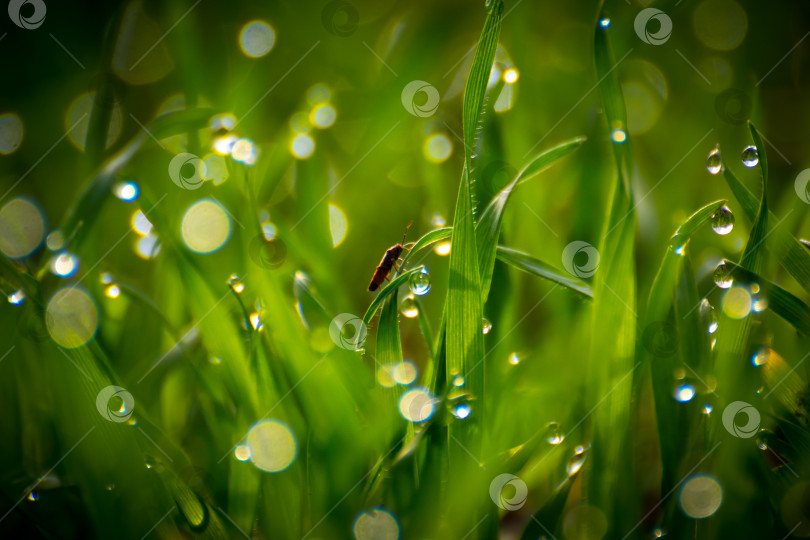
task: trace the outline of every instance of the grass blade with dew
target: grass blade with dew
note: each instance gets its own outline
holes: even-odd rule
[[[369,324],[374,315],[385,299],[398,289],[398,287],[407,282],[412,274],[422,272],[425,268],[422,264],[405,272],[400,274],[386,285],[373,300],[366,312],[363,318],[363,322],[367,325]]]
[[[688,243],[693,235],[702,227],[710,222],[711,216],[725,204],[726,200],[719,200],[706,205],[695,212],[679,227],[670,240],[650,291],[644,317],[641,326],[642,338],[638,345],[638,357],[649,364],[650,368],[662,466],[661,493],[668,493],[678,480],[676,476],[679,460],[678,448],[679,434],[672,420],[676,417],[676,403],[672,398],[672,375],[677,366],[677,356],[671,348],[672,344],[665,340],[672,336],[671,327],[668,318],[673,306],[674,294],[679,282]]]
[[[586,138],[579,137],[556,146],[543,152],[534,158],[516,175],[514,179],[495,196],[481,215],[476,226],[476,232],[479,261],[479,269],[481,276],[482,302],[486,302],[490,289],[496,256],[496,248],[500,232],[505,207],[516,186],[537,175],[558,160],[580,147]]]
[[[427,233],[414,243],[413,245],[403,256],[397,272],[399,274],[404,271],[407,263],[412,256],[438,242],[451,237],[453,228],[451,227],[438,228]]]
[[[599,449],[590,461],[591,466],[582,473],[588,474],[589,497],[606,515],[610,524],[608,535],[612,536],[632,526],[636,509],[624,507],[620,509],[616,501],[637,499],[632,483],[624,480],[632,476],[630,430],[632,373],[638,365],[633,363],[636,341],[636,288],[635,245],[636,223],[633,198],[628,176],[628,149],[626,112],[615,62],[608,38],[609,29],[594,21],[594,52],[596,72],[615,161],[616,173],[611,201],[599,250],[601,263],[594,277],[594,301],[591,313],[590,344],[587,384],[587,402],[596,405],[589,419],[592,436],[591,446]]]
[[[499,245],[497,248],[496,255],[498,259],[516,268],[529,274],[543,278],[560,285],[580,294],[589,300],[593,300],[593,292],[591,288],[587,283],[548,264],[524,252]]]

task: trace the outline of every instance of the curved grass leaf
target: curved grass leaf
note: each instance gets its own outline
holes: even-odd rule
[[[384,300],[395,291],[396,291],[398,287],[408,281],[412,273],[420,272],[425,268],[422,264],[401,274],[387,284],[374,299],[367,310],[363,318],[363,322],[367,325],[369,324],[371,319]]]
[[[451,237],[453,228],[451,227],[445,227],[430,231],[417,240],[411,248],[406,253],[402,258],[402,261],[399,266],[398,274],[405,268],[410,258],[417,253],[434,244],[440,241]]]
[[[674,421],[677,415],[676,407],[677,403],[672,398],[672,374],[677,366],[677,356],[666,347],[659,347],[656,343],[658,329],[667,330],[668,318],[673,305],[675,292],[684,270],[684,254],[689,240],[699,229],[709,223],[711,216],[725,204],[726,200],[717,200],[696,211],[680,226],[671,239],[651,288],[643,321],[641,325],[642,337],[638,349],[638,357],[649,364],[652,379],[653,395],[662,462],[662,493],[668,493],[680,478],[676,478],[679,461],[679,442],[682,438]],[[675,329],[679,328],[680,319],[676,319]]]
[[[497,258],[502,261],[516,268],[525,272],[545,279],[579,293],[587,299],[593,299],[593,292],[587,283],[575,277],[566,274],[562,271],[524,252],[498,245],[497,248]]]
[[[482,301],[486,302],[490,289],[496,254],[496,247],[500,231],[504,210],[508,201],[516,186],[546,169],[556,161],[578,148],[586,140],[583,136],[560,144],[543,152],[530,161],[516,176],[512,181],[498,193],[488,205],[478,221],[476,228],[476,233],[479,263],[479,270],[481,274],[481,283]]]

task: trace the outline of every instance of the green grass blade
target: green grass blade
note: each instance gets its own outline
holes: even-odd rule
[[[397,290],[399,286],[407,282],[411,275],[411,274],[422,271],[425,267],[420,265],[401,274],[387,284],[374,299],[367,310],[363,318],[363,322],[368,325],[379,307],[386,298]]]
[[[810,291],[810,250],[806,249],[782,224],[783,219],[778,218],[772,212],[768,212],[768,228],[770,232],[766,241],[769,249],[776,259],[783,267],[805,290]],[[740,182],[729,168],[725,168],[724,176],[732,192],[742,208],[745,215],[751,222],[755,221],[760,204],[758,198],[746,187]]]
[[[587,283],[560,270],[524,252],[499,245],[497,248],[497,258],[502,261],[512,266],[529,274],[543,278],[579,293],[584,297],[590,300],[593,300],[593,291]]]
[[[398,273],[403,271],[412,256],[416,254],[438,242],[451,237],[453,228],[451,227],[443,227],[429,232],[424,235],[403,255],[402,260],[399,266]]]
[[[578,148],[585,140],[584,136],[563,143],[540,154],[533,159],[517,174],[515,178],[494,197],[480,217],[476,226],[476,234],[478,247],[479,265],[481,277],[482,301],[486,302],[490,288],[496,255],[496,249],[505,207],[516,186],[543,171],[559,159],[567,155]]]
[[[384,302],[378,324],[376,339],[376,346],[375,353],[376,361],[379,365],[399,363],[402,359],[402,350],[400,337],[398,301],[398,289],[394,288],[392,292]]]

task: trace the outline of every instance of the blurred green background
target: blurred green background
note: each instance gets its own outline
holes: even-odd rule
[[[808,338],[769,310],[758,314],[741,360],[754,391],[768,381],[747,362],[751,351],[764,344],[779,352],[793,392],[778,405],[757,401],[768,436],[730,441],[707,461],[709,422],[725,436],[719,417],[724,382],[710,363],[671,382],[696,387],[673,423],[684,441],[678,451],[681,474],[712,473],[725,488],[718,513],[697,521],[660,487],[661,463],[647,366],[634,373],[630,425],[616,425],[632,474],[609,510],[584,495],[605,478],[597,467],[571,473],[571,463],[592,440],[590,413],[602,403],[587,392],[590,338],[602,328],[587,299],[497,261],[484,314],[493,326],[485,335],[487,404],[481,453],[466,452],[477,471],[461,483],[441,475],[449,450],[402,418],[396,401],[412,382],[386,385],[375,354],[376,322],[369,325],[365,352],[359,354],[330,337],[330,321],[340,313],[362,317],[374,297],[366,288],[380,257],[407,232],[408,242],[452,222],[464,156],[462,105],[465,84],[486,13],[482,2],[148,1],[67,4],[49,1],[41,25],[27,29],[2,16],[0,50],[4,81],[0,104],[0,218],[4,257],[0,376],[2,451],[0,533],[11,538],[163,537],[348,538],[519,538],[525,527],[549,516],[547,538],[701,538],[810,536],[805,483],[810,467],[804,423]],[[718,144],[728,167],[759,198],[760,171],[743,167],[739,155],[752,138],[745,121],[752,120],[764,136],[770,169],[769,207],[795,237],[810,238],[807,204],[794,190],[794,178],[809,165],[810,5],[801,1],[548,2],[508,0],[504,15],[473,174],[479,211],[539,152],[576,137],[588,137],[578,150],[521,187],[504,218],[499,242],[563,269],[563,249],[572,241],[602,243],[616,172],[594,61],[594,28],[605,22],[627,111],[627,143],[637,233],[633,264],[638,298],[627,308],[642,313],[670,236],[697,208],[725,198],[737,221],[730,234],[697,233],[689,245],[691,272],[699,295],[719,307],[723,296],[710,277],[721,258],[739,260],[752,229],[725,180],[706,171],[707,154]],[[448,286],[448,243],[439,243],[409,261],[430,271],[431,290],[417,301],[437,338]],[[282,451],[293,437],[296,455],[277,472],[266,472],[238,457],[248,429],[267,418],[281,421],[259,446]],[[400,318],[402,352],[423,378],[435,367],[418,318]],[[502,472],[516,473],[529,488],[522,507],[506,513],[487,497],[490,481]],[[642,41],[633,22],[644,7],[655,7],[671,18],[672,35],[659,46]],[[126,419],[109,422],[95,406],[99,391],[112,384],[127,389],[135,407],[113,406]],[[806,302],[808,291],[769,255],[760,273]],[[435,110],[421,92],[408,112],[402,92],[412,80],[430,84],[441,97]],[[202,184],[183,190],[170,163],[185,152],[193,160],[180,174]],[[722,452],[734,453],[736,481],[725,483]],[[8,3],[27,19],[37,14],[35,3]],[[394,461],[404,437],[420,450]],[[46,308],[59,290],[69,292],[66,307]],[[702,343],[707,338],[682,332],[679,339]],[[72,321],[59,339],[59,314]],[[7,207],[22,196],[36,207]],[[436,423],[461,420],[436,413]]]

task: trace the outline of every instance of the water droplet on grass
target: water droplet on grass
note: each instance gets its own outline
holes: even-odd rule
[[[747,146],[742,153],[742,161],[744,166],[748,168],[753,168],[759,163],[758,152],[756,146]]]
[[[545,437],[548,443],[554,445],[560,444],[564,439],[564,435],[562,431],[561,426],[556,422],[551,422],[546,425],[546,430]]]
[[[705,404],[703,407],[702,412],[703,414],[708,415],[712,412],[713,408],[710,404]]]
[[[482,333],[486,335],[490,332],[492,328],[492,324],[491,323],[487,318],[483,318],[482,321]]]
[[[411,274],[409,278],[409,287],[412,293],[419,296],[423,296],[429,292],[431,286],[429,273],[425,267],[420,270]]]
[[[761,347],[752,355],[751,360],[752,365],[757,366],[763,366],[769,361],[772,350],[767,347]]]
[[[34,502],[38,500],[39,499],[39,495],[35,492],[32,491],[28,493],[27,500]]]
[[[126,202],[134,201],[139,196],[139,187],[133,182],[122,182],[114,185],[113,191],[117,198]]]
[[[710,153],[707,158],[706,167],[709,172],[714,175],[720,174],[724,169],[722,158],[720,151],[719,146],[716,146]]]
[[[701,318],[707,326],[707,330],[709,334],[713,334],[718,328],[717,316],[714,308],[706,298],[703,298],[700,303],[699,308],[699,313]]]
[[[8,298],[9,303],[15,305],[19,305],[23,303],[26,298],[26,295],[23,289],[18,289],[18,290],[9,295]]]
[[[587,457],[587,452],[588,448],[584,446],[580,445],[576,447],[573,455],[570,459],[567,464],[566,469],[568,476],[572,476],[576,474],[582,467]]]
[[[606,17],[602,17],[599,22],[599,26],[603,28],[607,28],[610,27],[611,22],[610,18]]]
[[[404,296],[400,304],[400,311],[402,315],[408,318],[413,318],[417,317],[419,312],[415,297],[413,294],[409,294]]]
[[[471,409],[469,405],[464,403],[456,405],[452,412],[455,417],[459,419],[464,419],[468,417],[471,413]]]
[[[236,294],[243,292],[244,288],[244,284],[240,276],[234,273],[229,276],[227,283]]]
[[[680,402],[687,402],[691,400],[695,395],[695,391],[694,387],[690,384],[681,384],[675,387],[674,395],[675,399]]]
[[[724,289],[728,289],[732,286],[733,280],[730,274],[730,272],[725,262],[721,262],[717,267],[714,272],[713,277],[715,284],[720,288]]]
[[[711,218],[711,224],[713,231],[719,235],[725,235],[731,232],[735,222],[735,218],[728,206],[724,205],[714,213]]]
[[[621,144],[627,141],[627,134],[623,129],[619,129],[612,130],[610,135],[611,139],[614,143]]]
[[[452,380],[453,385],[457,387],[461,387],[465,384],[465,380],[463,376],[459,375],[455,375]]]

